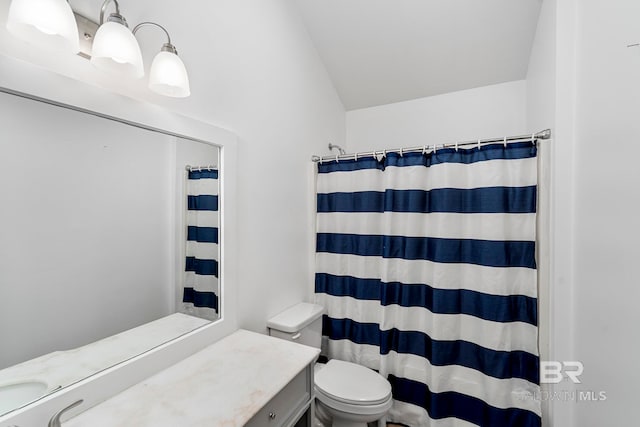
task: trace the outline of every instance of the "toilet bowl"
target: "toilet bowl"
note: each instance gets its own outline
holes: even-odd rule
[[[380,421],[379,425],[385,425],[385,417],[392,404],[391,388],[388,381],[374,371],[363,366],[348,362],[332,359],[326,365],[315,364],[316,415],[323,424],[335,427],[366,427],[368,422]]]
[[[392,404],[391,386],[388,381],[376,372],[366,367],[354,363],[333,359],[326,364],[315,363],[314,371],[316,416],[321,425],[335,427],[367,427],[367,423],[377,421],[380,426],[385,426],[386,415]],[[320,348],[322,336],[321,332],[323,307],[315,304],[300,303],[271,318],[267,323],[269,335],[303,344]]]

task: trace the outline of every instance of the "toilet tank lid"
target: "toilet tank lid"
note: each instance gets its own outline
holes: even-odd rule
[[[324,307],[316,304],[302,302],[290,307],[267,321],[267,327],[283,332],[293,333],[299,331],[320,317],[324,311]]]

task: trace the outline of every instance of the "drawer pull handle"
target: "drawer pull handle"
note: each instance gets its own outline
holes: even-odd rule
[[[295,334],[291,337],[292,340],[296,340],[300,338],[301,337],[301,333],[299,332]]]
[[[271,412],[267,415],[270,417],[268,418],[272,420],[276,418],[276,414],[273,412]]]

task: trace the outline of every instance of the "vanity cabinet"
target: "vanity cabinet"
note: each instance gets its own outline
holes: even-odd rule
[[[62,425],[66,427],[173,427],[177,426],[194,427],[243,427],[296,427],[311,426],[312,416],[313,378],[313,364],[319,353],[317,349],[280,339],[243,330],[239,330],[182,361],[72,418]]]
[[[246,425],[248,427],[284,427],[297,426],[295,427],[311,426],[311,408],[313,384],[313,368],[310,364],[301,372],[261,409]]]

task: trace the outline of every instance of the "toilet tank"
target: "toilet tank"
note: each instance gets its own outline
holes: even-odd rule
[[[325,309],[321,306],[316,304],[302,302],[295,305],[289,308],[277,315],[267,321],[269,335],[320,349],[322,337],[322,315]]]

